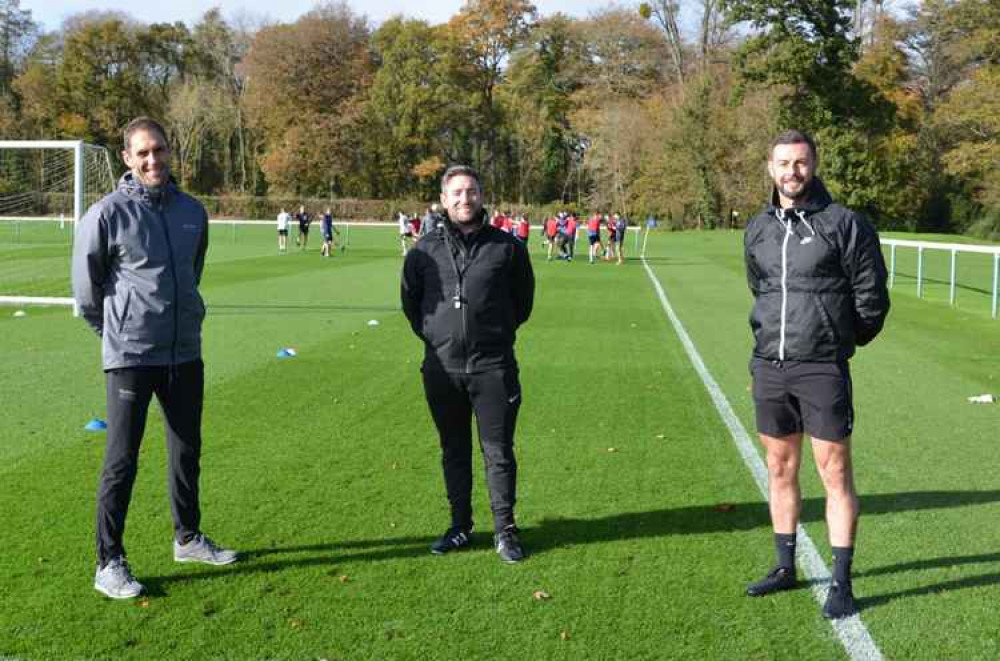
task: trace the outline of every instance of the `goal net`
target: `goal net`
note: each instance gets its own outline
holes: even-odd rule
[[[109,150],[77,141],[0,141],[0,305],[72,305],[70,266],[75,225],[89,206],[113,189],[115,181]]]

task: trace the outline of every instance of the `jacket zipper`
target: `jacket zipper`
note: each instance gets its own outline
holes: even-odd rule
[[[173,330],[173,336],[171,346],[171,364],[176,366],[177,360],[177,350],[179,319],[179,307],[178,292],[179,288],[174,259],[174,253],[167,221],[163,211],[162,200],[157,202],[156,210],[161,221],[163,228],[168,250],[168,259],[173,286],[173,315],[174,319]]]
[[[791,220],[785,221],[783,210],[779,210],[779,217],[785,230],[782,246],[782,256],[781,289],[782,293],[781,308],[779,344],[779,360],[783,362],[785,358],[786,323],[787,303],[787,249],[789,238],[792,234],[791,229]]]

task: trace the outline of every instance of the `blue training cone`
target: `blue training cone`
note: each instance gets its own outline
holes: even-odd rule
[[[107,426],[106,422],[98,418],[94,418],[88,422],[85,426],[85,430],[93,432],[102,431],[106,430]]]
[[[292,348],[281,348],[277,353],[277,358],[288,358],[297,356],[297,351]]]

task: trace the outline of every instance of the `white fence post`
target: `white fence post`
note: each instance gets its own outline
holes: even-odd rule
[[[918,249],[917,280],[917,297],[922,299],[922,284],[923,262],[923,253],[924,249],[922,245]]]
[[[896,250],[897,246],[894,242],[890,247],[890,267],[888,287],[891,289],[894,284],[895,271],[896,263]]]
[[[1000,251],[994,255],[992,298],[992,318],[996,319],[998,315],[998,288],[1000,288]]]
[[[956,295],[956,273],[957,251],[953,249],[951,253],[950,280],[950,297],[949,295],[950,305],[954,306]]]

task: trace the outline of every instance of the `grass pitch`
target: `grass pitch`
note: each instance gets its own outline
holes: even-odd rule
[[[741,593],[773,562],[767,509],[665,317],[642,266],[633,260],[624,265],[546,262],[532,239],[538,288],[535,314],[518,336],[524,399],[519,426],[519,521],[530,558],[519,566],[502,565],[491,548],[487,499],[477,467],[475,548],[439,558],[426,549],[448,524],[436,436],[423,400],[418,371],[422,351],[397,307],[400,259],[393,229],[351,229],[351,249],[324,261],[317,248],[278,256],[271,227],[215,231],[202,288],[210,310],[205,326],[206,400],[202,490],[205,531],[244,552],[244,562],[222,569],[172,563],[162,422],[151,414],[126,533],[130,561],[149,594],[138,600],[114,603],[93,591],[93,508],[105,437],[82,431],[90,417],[103,417],[104,399],[98,339],[65,309],[30,308],[23,319],[0,307],[5,371],[0,388],[6,416],[0,454],[0,508],[9,524],[0,566],[0,658],[434,659],[515,657],[546,659],[832,659],[846,655],[807,589],[753,601]],[[999,391],[1000,326],[985,307],[918,299],[898,282],[886,332],[853,361],[857,410],[856,461],[863,513],[855,568],[863,619],[887,659],[996,658],[1000,644],[993,606],[1000,592],[1000,483],[993,466],[1000,407],[968,404],[966,396]],[[740,233],[653,234],[646,250],[650,265],[744,425],[753,431],[747,364],[750,346]],[[826,554],[821,488],[808,462],[803,471],[806,528]],[[66,249],[55,241],[31,245],[41,252]],[[291,345],[300,356],[279,361],[276,352]]]

